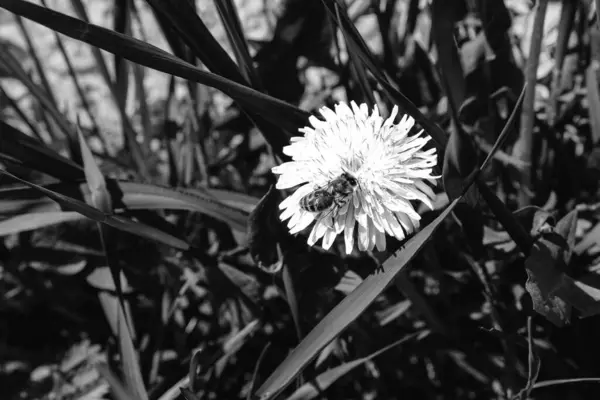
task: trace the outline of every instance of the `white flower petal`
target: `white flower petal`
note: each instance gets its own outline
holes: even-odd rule
[[[379,251],[385,251],[386,247],[386,242],[385,233],[381,232],[377,232],[375,233],[376,237],[376,246]]]
[[[351,254],[354,244],[354,230],[356,223],[354,216],[354,208],[350,208],[346,215],[345,224],[344,236],[345,242],[346,254]]]
[[[399,222],[398,218],[393,214],[391,212],[387,211],[384,217],[385,221],[389,225],[389,229],[387,232],[391,235],[395,237],[399,240],[403,240],[406,236],[405,231]]]
[[[299,213],[301,216],[293,228],[290,229],[290,234],[294,234],[299,232],[305,229],[306,228],[314,221],[315,217],[313,213],[307,212],[303,210],[302,209]]]
[[[360,251],[364,251],[368,249],[369,243],[369,232],[367,227],[360,225],[358,225],[358,247]]]
[[[323,220],[318,220],[315,224],[312,230],[308,240],[308,244],[311,246],[313,245],[324,235],[327,228]]]
[[[332,229],[327,229],[323,237],[322,245],[323,249],[328,250],[334,242],[336,235],[335,231],[331,230]]]
[[[299,188],[290,196],[282,201],[279,206],[280,209],[288,208],[293,205],[298,208],[298,203],[302,197],[303,197],[314,190],[314,186],[310,183],[308,183],[303,186]]]
[[[369,226],[368,230],[369,238],[368,251],[372,251],[375,246],[376,242],[376,232],[377,232],[373,225],[373,223],[371,219],[369,219]]]
[[[286,208],[280,215],[280,219],[281,221],[285,221],[294,215],[300,212],[302,210],[297,206],[293,206]]]
[[[332,110],[327,107],[323,107],[319,109],[319,111],[326,121],[331,122],[336,121],[338,118],[337,114]]]

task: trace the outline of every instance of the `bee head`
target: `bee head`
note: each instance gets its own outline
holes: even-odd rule
[[[356,187],[358,184],[358,182],[356,178],[349,173],[348,172],[344,172],[343,175],[346,181],[351,185],[349,186]]]

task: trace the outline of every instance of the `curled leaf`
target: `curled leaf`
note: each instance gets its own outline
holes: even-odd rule
[[[280,198],[278,193],[272,185],[268,191],[258,203],[249,216],[247,229],[248,243],[250,254],[257,266],[269,273],[276,273],[281,269],[282,265],[280,242],[285,233],[281,228],[281,223],[278,218],[277,213]]]

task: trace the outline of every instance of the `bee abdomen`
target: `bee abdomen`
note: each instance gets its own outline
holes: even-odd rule
[[[331,196],[325,193],[316,193],[312,192],[300,199],[299,204],[301,208],[307,211],[312,212],[318,212],[323,211],[329,208],[333,205],[334,200],[333,196]]]

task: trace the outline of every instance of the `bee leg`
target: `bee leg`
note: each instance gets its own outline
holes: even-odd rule
[[[383,265],[384,264],[378,264],[377,268],[373,271],[373,275],[374,274],[384,273],[385,271]]]

